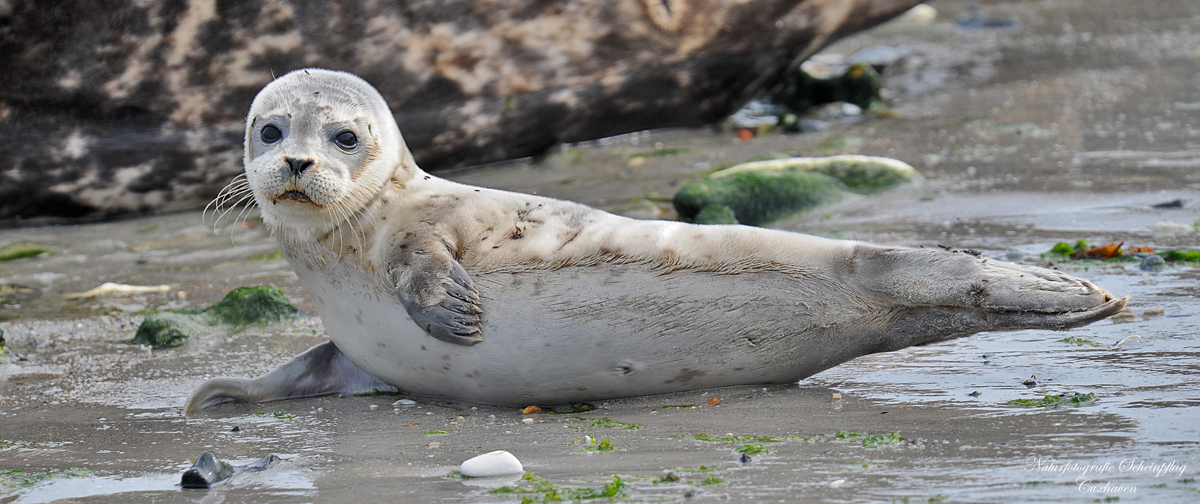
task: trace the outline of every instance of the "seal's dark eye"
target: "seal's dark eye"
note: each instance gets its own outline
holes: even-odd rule
[[[357,144],[357,138],[355,134],[349,131],[344,131],[336,135],[335,142],[341,147],[349,149],[355,147]]]
[[[282,132],[276,127],[272,125],[268,125],[263,127],[260,134],[261,139],[266,143],[274,143],[282,138]]]

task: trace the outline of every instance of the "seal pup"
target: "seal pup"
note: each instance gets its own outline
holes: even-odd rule
[[[257,379],[216,378],[201,384],[185,406],[189,413],[229,400],[262,401],[323,394],[394,390],[503,405],[556,404],[733,385],[793,382],[859,356],[946,340],[982,331],[1032,328],[1067,329],[1111,316],[1127,304],[1091,283],[1052,270],[993,261],[968,251],[887,247],[761,228],[628,219],[571,202],[458,184],[429,175],[417,167],[384,100],[368,83],[348,73],[311,69],[293,72],[268,84],[254,100],[246,123],[245,176],[264,221],[312,297],[331,339]]]

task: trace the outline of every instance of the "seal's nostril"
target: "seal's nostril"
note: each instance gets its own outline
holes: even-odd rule
[[[288,157],[284,159],[288,167],[292,174],[298,176],[315,164],[312,159],[296,159]]]

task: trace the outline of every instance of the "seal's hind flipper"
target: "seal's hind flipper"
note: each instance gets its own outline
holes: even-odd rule
[[[437,339],[451,343],[463,345],[472,345],[482,341],[482,311],[478,305],[479,299],[478,292],[472,284],[466,272],[458,262],[451,260],[451,269],[448,282],[442,284],[446,294],[442,302],[426,307],[422,306],[415,297],[402,291],[398,292],[397,296],[414,322],[430,335]]]
[[[215,405],[233,401],[257,402],[343,393],[397,392],[397,390],[364,371],[352,362],[330,341],[313,347],[283,365],[260,377],[251,379],[227,378],[217,378],[206,381],[189,398],[184,410],[184,414],[191,414]]]

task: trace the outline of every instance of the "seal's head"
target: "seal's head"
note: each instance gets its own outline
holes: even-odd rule
[[[365,81],[349,73],[318,69],[305,69],[292,72],[268,84],[254,99],[248,118],[245,136],[245,172],[264,221],[273,230],[299,240],[309,240],[323,235],[349,219],[371,201],[390,178],[407,180],[416,168],[388,106],[379,93]]]

